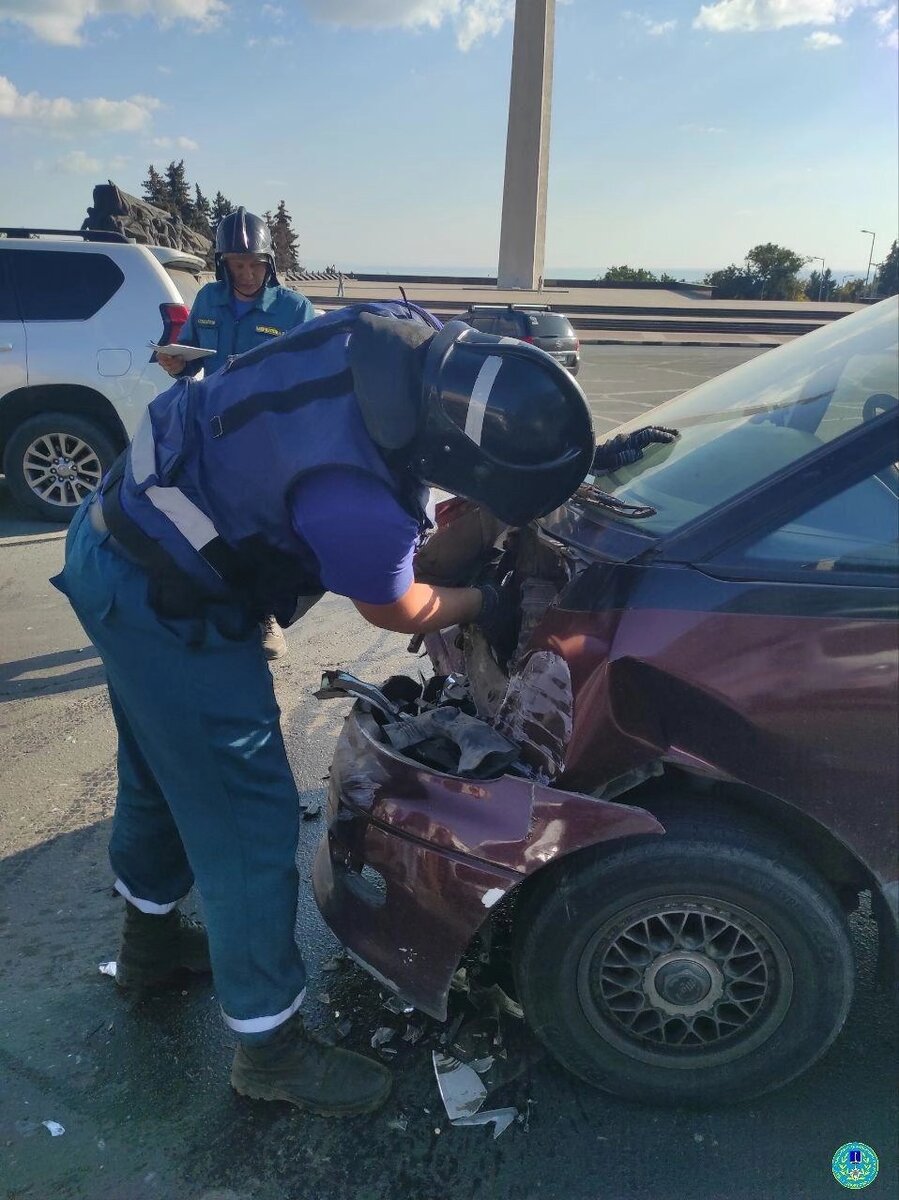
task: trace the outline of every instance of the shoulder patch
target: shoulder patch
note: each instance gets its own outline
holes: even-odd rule
[[[203,327],[216,327],[218,323],[216,319],[198,317],[196,320],[196,325]]]
[[[282,330],[272,326],[262,325],[258,325],[254,328],[256,333],[277,337],[281,335],[283,331]]]

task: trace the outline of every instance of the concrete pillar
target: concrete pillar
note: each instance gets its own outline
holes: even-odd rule
[[[554,39],[555,0],[516,0],[511,80],[498,277],[498,287],[534,289],[544,274],[545,234]]]

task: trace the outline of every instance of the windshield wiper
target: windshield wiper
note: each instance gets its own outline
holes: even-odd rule
[[[657,515],[657,509],[648,505],[636,505],[623,502],[613,495],[591,484],[587,484],[584,492],[579,493],[585,501],[597,504],[607,509],[614,514],[621,517],[631,519],[642,519]]]

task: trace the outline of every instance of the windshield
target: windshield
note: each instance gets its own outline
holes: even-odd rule
[[[650,423],[676,428],[681,436],[671,444],[647,446],[643,458],[629,466],[592,476],[595,486],[627,505],[650,507],[657,512],[636,522],[642,532],[657,534],[674,530],[795,463],[896,404],[899,393],[899,301],[893,297],[751,361],[700,386],[619,427],[613,433],[625,433]]]

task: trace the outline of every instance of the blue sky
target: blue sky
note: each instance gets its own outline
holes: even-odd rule
[[[495,270],[498,247],[512,37],[511,0],[274,0],[0,0],[0,224],[80,225],[94,184],[110,177],[127,191],[138,192],[148,164],[184,157],[189,179],[259,212],[285,199],[299,235],[303,261],[400,270],[432,265]],[[870,239],[861,228],[876,231],[875,262],[897,235],[899,200],[896,5],[889,0],[627,0],[558,0],[546,256],[549,268],[601,269],[611,264],[711,268],[738,260],[759,241],[776,241],[846,271],[866,268]]]

